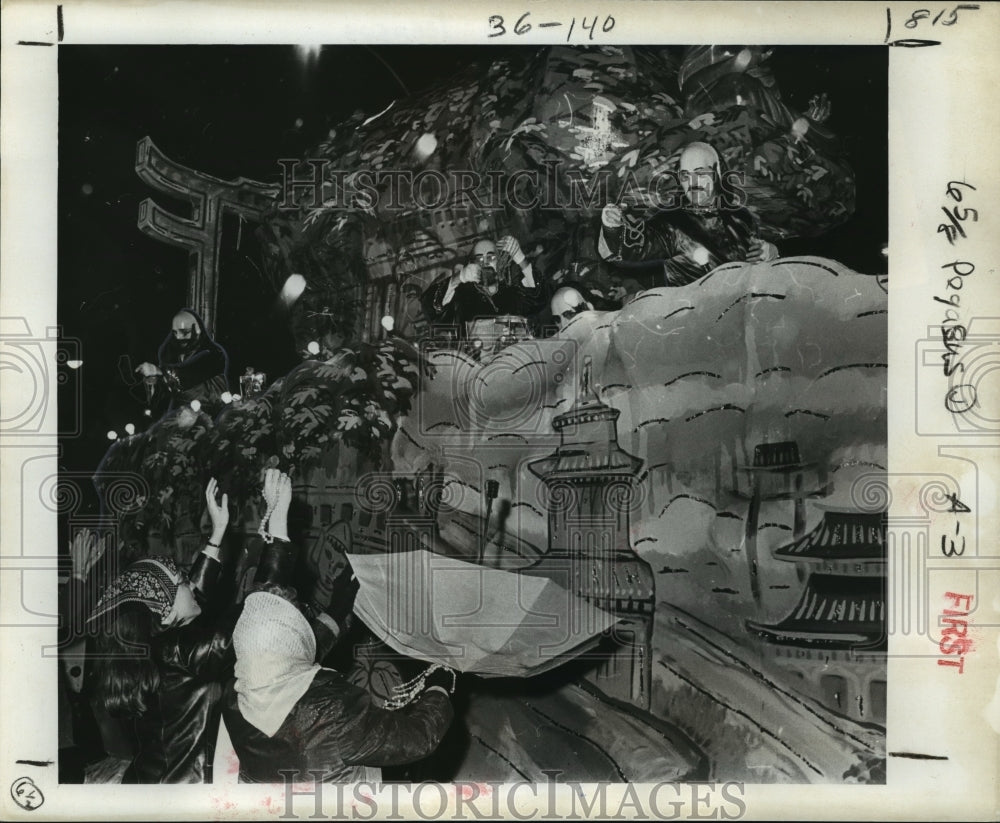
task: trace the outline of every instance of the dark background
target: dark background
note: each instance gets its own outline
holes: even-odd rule
[[[170,159],[225,180],[242,176],[267,182],[281,179],[277,158],[303,156],[357,108],[374,115],[394,100],[420,91],[474,62],[491,60],[501,49],[479,46],[327,46],[309,63],[294,46],[59,46],[60,125],[59,130],[58,320],[65,338],[78,340],[84,365],[67,383],[60,397],[61,429],[69,429],[78,418],[82,434],[62,440],[61,467],[66,471],[93,471],[110,443],[105,434],[132,422],[142,429],[141,387],[128,387],[133,368],[144,360],[153,362],[175,311],[186,303],[187,252],[149,238],[136,228],[138,205],[147,196],[182,215],[186,206],[149,189],[134,173],[135,144],[147,135]],[[770,61],[784,99],[792,109],[804,111],[812,94],[826,91],[833,104],[828,125],[843,141],[857,175],[857,212],[848,222],[822,237],[780,244],[783,255],[806,253],[834,258],[861,272],[886,272],[887,212],[887,49],[876,47],[777,47]],[[275,295],[259,272],[258,250],[251,225],[240,228],[233,217],[223,240],[218,337],[229,353],[231,379],[250,364],[276,378],[301,360],[276,309]],[[77,382],[80,387],[80,407],[69,398]]]

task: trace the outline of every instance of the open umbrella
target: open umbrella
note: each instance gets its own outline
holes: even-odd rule
[[[600,635],[616,622],[616,618],[559,586],[550,579],[484,567],[423,550],[394,553],[351,555],[351,564],[360,584],[354,611],[377,637],[401,654],[461,671],[487,676],[529,677],[556,667],[595,645]]]

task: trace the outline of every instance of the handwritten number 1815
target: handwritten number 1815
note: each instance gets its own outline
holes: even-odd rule
[[[931,25],[936,25],[939,23],[944,26],[951,26],[958,22],[958,12],[961,10],[978,10],[979,6],[975,4],[961,4],[954,7],[950,12],[946,18],[944,16],[948,9],[943,9],[931,20]],[[921,21],[931,17],[932,11],[928,9],[918,9],[906,20],[904,24],[906,28],[915,29]]]
[[[904,22],[904,27],[910,29],[916,29],[923,20],[930,20],[930,25],[954,26],[959,20],[959,11],[975,11],[981,7],[977,4],[959,4],[950,9],[950,13],[948,8],[941,9],[934,17],[931,9],[916,9]],[[940,45],[941,41],[909,37],[894,40],[890,40],[892,33],[892,17],[890,8],[886,8],[887,26],[886,30],[885,43],[890,46],[913,48]]]

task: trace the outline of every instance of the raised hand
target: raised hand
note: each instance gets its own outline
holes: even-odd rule
[[[278,481],[282,473],[277,469],[273,468],[269,468],[264,471],[263,486],[263,496],[266,510],[269,511],[273,510],[277,497],[277,487]]]
[[[506,235],[497,242],[497,247],[498,251],[506,253],[513,261],[516,266],[522,266],[525,261],[525,256],[516,238],[510,235]]]
[[[806,115],[811,120],[817,123],[821,123],[828,119],[831,113],[831,104],[825,92],[814,96],[810,100]]]
[[[605,227],[612,228],[616,228],[622,226],[624,222],[623,212],[619,206],[615,204],[607,204],[602,211],[602,223]]]
[[[101,538],[89,529],[82,529],[74,537],[70,546],[70,551],[73,569],[72,576],[82,581],[86,580],[90,571],[105,553],[107,546],[107,540]]]
[[[276,492],[277,496],[275,506],[275,513],[286,518],[292,497],[292,483],[289,475],[285,473],[281,473],[278,479]]]
[[[469,263],[463,267],[458,277],[458,283],[477,283],[481,282],[481,265],[477,263]]]
[[[749,244],[747,257],[747,261],[752,263],[765,262],[776,259],[778,255],[777,248],[772,244],[757,238],[753,238]]]
[[[290,477],[285,473],[273,468],[265,470],[263,489],[266,511],[270,514],[269,523],[269,531],[276,539],[288,540],[287,523],[287,517],[292,495],[292,486]]]
[[[205,493],[208,511],[212,526],[212,532],[211,543],[218,545],[225,533],[229,521],[228,494],[222,493],[221,502],[217,500],[218,484],[216,478],[211,478],[208,482]]]

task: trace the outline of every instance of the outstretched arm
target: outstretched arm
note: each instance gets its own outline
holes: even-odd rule
[[[498,251],[504,252],[510,257],[512,262],[521,270],[522,276],[520,283],[521,286],[528,289],[533,289],[536,285],[534,278],[532,265],[526,258],[516,238],[510,235],[506,235],[499,240],[497,244]]]
[[[428,756],[435,751],[448,729],[453,718],[453,708],[445,691],[431,688],[410,705],[395,711],[381,709],[369,704],[352,729],[357,746],[344,756],[344,762],[350,765],[384,766],[414,762]]]
[[[254,587],[265,586],[272,589],[276,587],[291,587],[298,553],[288,538],[287,517],[292,495],[291,481],[288,475],[276,469],[270,468],[265,471],[263,489],[265,512],[264,520],[261,525],[261,533],[266,541],[262,551],[254,581]]]
[[[89,529],[83,529],[76,533],[70,545],[72,572],[70,579],[59,590],[59,612],[63,621],[59,633],[61,645],[70,643],[83,634],[85,623],[90,611],[98,600],[97,593],[94,589],[94,581],[90,580],[90,572],[104,554],[111,540],[110,536],[100,537]]]
[[[219,588],[218,583],[221,576],[223,540],[225,536],[229,520],[228,495],[224,492],[218,500],[218,483],[213,477],[207,484],[205,494],[208,512],[212,525],[212,534],[192,566],[190,573],[191,582],[204,601],[211,601]]]
[[[266,510],[269,514],[267,529],[273,541],[264,545],[254,581],[254,590],[265,590],[294,601],[297,594],[292,587],[299,552],[288,538],[287,518],[292,495],[291,481],[288,475],[276,469],[269,469],[265,472],[263,493]],[[347,631],[358,585],[349,566],[335,583],[330,606],[323,612],[307,605],[305,612],[317,615],[310,620],[317,642],[317,660],[322,660]]]
[[[318,767],[328,768],[330,753],[347,765],[383,766],[409,763],[425,758],[437,748],[448,729],[453,717],[453,710],[446,689],[429,688],[417,699],[403,708],[393,711],[377,707],[365,689],[348,682],[340,675],[331,674],[324,685],[317,689],[310,702],[310,715],[327,718],[327,722],[312,725],[314,734],[304,754]]]
[[[177,363],[161,363],[160,365],[169,383],[176,380],[179,390],[185,390],[198,385],[216,376],[224,373],[226,369],[226,356],[222,349],[215,344]]]

